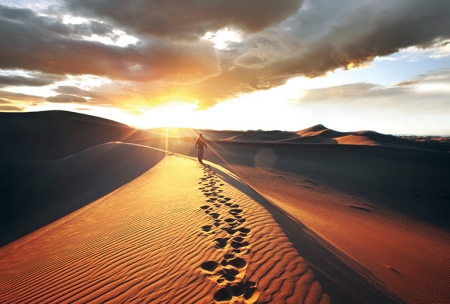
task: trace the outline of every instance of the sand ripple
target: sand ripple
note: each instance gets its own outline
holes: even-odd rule
[[[249,196],[224,181],[224,176],[219,176],[212,167],[202,166],[190,159],[174,156],[168,156],[156,166],[132,182],[89,205],[19,240],[0,249],[0,303],[80,303],[92,301],[98,302],[193,303],[229,302],[250,303],[258,302],[283,303],[329,303],[330,299],[322,290],[321,285],[268,212]]]

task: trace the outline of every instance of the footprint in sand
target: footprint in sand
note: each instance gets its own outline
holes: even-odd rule
[[[218,238],[213,241],[217,244],[215,244],[215,247],[220,249],[225,248],[229,239],[230,238]]]
[[[241,227],[243,228],[239,228],[238,230],[243,233],[247,233],[246,234],[250,233],[251,230],[248,228],[247,228]]]
[[[240,249],[244,247],[246,247],[250,244],[247,242],[239,242],[235,240],[233,240],[230,245],[235,249]]]
[[[214,220],[213,225],[206,225],[201,228],[206,234],[215,234],[219,230],[212,230],[215,225],[230,236],[217,238],[213,241],[215,249],[222,250],[230,246],[229,250],[225,250],[225,253],[221,262],[209,261],[203,263],[199,266],[206,274],[210,278],[220,285],[220,287],[213,296],[215,301],[219,302],[232,300],[233,298],[238,302],[254,303],[258,299],[259,293],[257,292],[256,283],[242,280],[245,275],[247,266],[247,262],[243,257],[251,251],[248,249],[249,243],[243,238],[248,238],[251,230],[244,227],[240,227],[246,220],[243,216],[243,210],[239,208],[239,204],[230,203],[231,198],[223,196],[223,190],[216,185],[224,186],[224,183],[217,184],[221,181],[213,176],[216,174],[210,168],[204,168],[205,174],[200,183],[204,185],[198,189],[206,196],[206,201],[212,204],[199,206]],[[217,212],[213,212],[213,206],[219,208],[224,205],[230,208],[228,211],[231,216],[221,221],[220,209],[216,209]],[[226,227],[220,227],[222,223],[226,223]],[[240,298],[238,301],[236,297]]]
[[[238,215],[242,213],[242,209],[232,209],[228,211],[230,212],[229,213],[233,215]]]
[[[224,222],[228,222],[226,223],[231,224],[236,223],[236,219],[232,218],[228,218],[224,220],[226,221]]]
[[[222,228],[222,230],[226,231],[229,235],[233,235],[238,231],[230,227],[226,227],[228,228]]]
[[[237,258],[227,261],[227,265],[228,264],[234,267],[239,268],[244,268],[247,264],[245,260],[241,258]]]
[[[217,280],[219,284],[220,283],[224,282],[225,280],[231,282],[235,281],[236,280],[236,276],[240,273],[239,272],[237,269],[229,268],[223,268],[222,270],[217,273],[220,275],[220,278]]]
[[[202,226],[202,231],[209,234],[213,234],[215,232],[213,231],[212,230],[212,225],[204,225],[206,226]]]
[[[235,255],[231,253],[228,253],[224,255],[224,259],[229,260],[227,259],[231,259],[235,257]]]
[[[204,270],[209,272],[213,272],[217,267],[219,264],[216,262],[212,261],[209,261],[202,263],[200,267]]]
[[[243,297],[245,300],[253,302],[257,300],[258,294],[256,291],[256,283],[248,281],[247,282],[229,283],[224,287],[220,289],[215,293],[214,298],[217,302],[226,301],[230,301],[233,297]]]

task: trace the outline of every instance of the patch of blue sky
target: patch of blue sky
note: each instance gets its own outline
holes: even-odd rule
[[[412,80],[419,75],[445,68],[450,68],[450,56],[443,56],[435,58],[431,57],[435,52],[431,50],[413,53],[409,51],[402,51],[385,57],[377,58],[366,67],[347,70],[340,69],[328,74],[327,79],[331,82],[336,82],[336,85],[354,83],[370,83],[383,86],[387,86],[394,85],[401,82]]]

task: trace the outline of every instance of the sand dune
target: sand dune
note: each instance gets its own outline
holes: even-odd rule
[[[64,112],[51,113],[0,114],[0,126],[15,125],[6,132],[0,131],[0,195],[1,239],[4,245],[0,250],[0,303],[113,302],[189,303],[449,303],[450,243],[449,199],[450,182],[448,142],[439,138],[402,138],[370,131],[338,132],[319,125],[298,132],[222,131],[179,129],[164,129],[137,132],[126,126],[97,118]],[[202,166],[196,162],[193,141],[200,131],[210,142],[205,154],[208,165]]]
[[[330,303],[329,297],[325,294],[312,272],[268,212],[253,199],[250,188],[243,192],[227,183],[228,176],[222,171],[220,175],[208,166],[203,167],[193,160],[175,156],[168,156],[157,165],[132,182],[83,208],[1,249],[0,298],[1,302],[115,302],[186,303],[236,302],[247,303],[263,302],[280,303]]]
[[[380,145],[380,143],[376,141],[375,141],[370,138],[366,136],[348,135],[336,138],[336,141],[340,144],[344,144],[363,145],[370,145],[368,146]]]
[[[389,146],[300,144],[258,143],[245,143],[221,141],[212,141],[205,157],[227,168],[237,174],[255,189],[321,237],[328,245],[316,252],[325,254],[318,259],[323,262],[327,256],[334,256],[338,259],[341,254],[365,268],[383,285],[408,303],[444,303],[449,301],[450,294],[446,291],[450,281],[446,274],[450,272],[449,253],[450,226],[449,213],[450,173],[447,169],[450,159],[448,153],[425,150],[389,148]],[[337,287],[336,282],[326,282],[327,277],[340,277],[333,271],[338,265],[317,269],[309,251],[302,252],[303,245],[296,249],[315,271],[319,277],[322,270],[325,274],[321,282],[333,301],[345,303],[352,295],[343,291],[351,283],[346,281],[340,292],[334,293],[330,291]],[[173,151],[183,151],[195,156],[191,141],[184,146],[169,143],[168,148]],[[369,300],[368,303],[380,303],[384,301]],[[311,242],[308,249],[318,244]],[[361,303],[357,299],[351,303]],[[338,257],[332,252],[339,252]],[[346,264],[351,268],[359,268]]]
[[[239,135],[233,136],[229,138],[223,140],[230,141],[235,141],[252,142],[261,142],[261,140],[249,135],[246,135],[242,134],[244,135]]]
[[[447,138],[427,136],[428,137],[400,136],[396,136],[384,134],[372,131],[341,132],[330,129],[322,125],[317,125],[297,132],[279,131],[222,131],[204,130],[182,129],[174,128],[150,130],[153,142],[162,137],[166,137],[191,143],[198,133],[202,133],[210,141],[215,141],[256,142],[258,140],[273,144],[284,144],[288,145],[301,144],[330,144],[353,145],[375,145],[399,149],[429,150],[442,151],[450,151],[450,142]],[[135,142],[143,142],[143,136],[136,136]]]
[[[4,169],[1,175],[10,176],[11,186],[0,194],[2,211],[0,217],[0,246],[5,244],[37,229],[107,194],[134,179],[157,163],[164,156],[164,152],[156,153],[150,153],[147,148],[131,144],[117,143],[106,143],[91,148],[70,156],[52,161],[33,168],[25,175],[20,175],[11,179],[14,168]]]
[[[143,132],[113,121],[96,117],[63,111],[47,111],[43,112],[19,113],[0,113],[0,140],[2,144],[1,154],[20,159],[29,158],[35,159],[44,158],[49,159],[59,157],[67,156],[106,142],[131,140],[145,136]]]

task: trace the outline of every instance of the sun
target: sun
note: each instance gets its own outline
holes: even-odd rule
[[[138,110],[142,115],[134,117],[133,121],[128,124],[141,129],[146,129],[160,127],[188,127],[192,122],[192,112],[198,108],[197,103],[188,103],[177,100],[171,100],[160,106],[146,108],[141,106]]]

